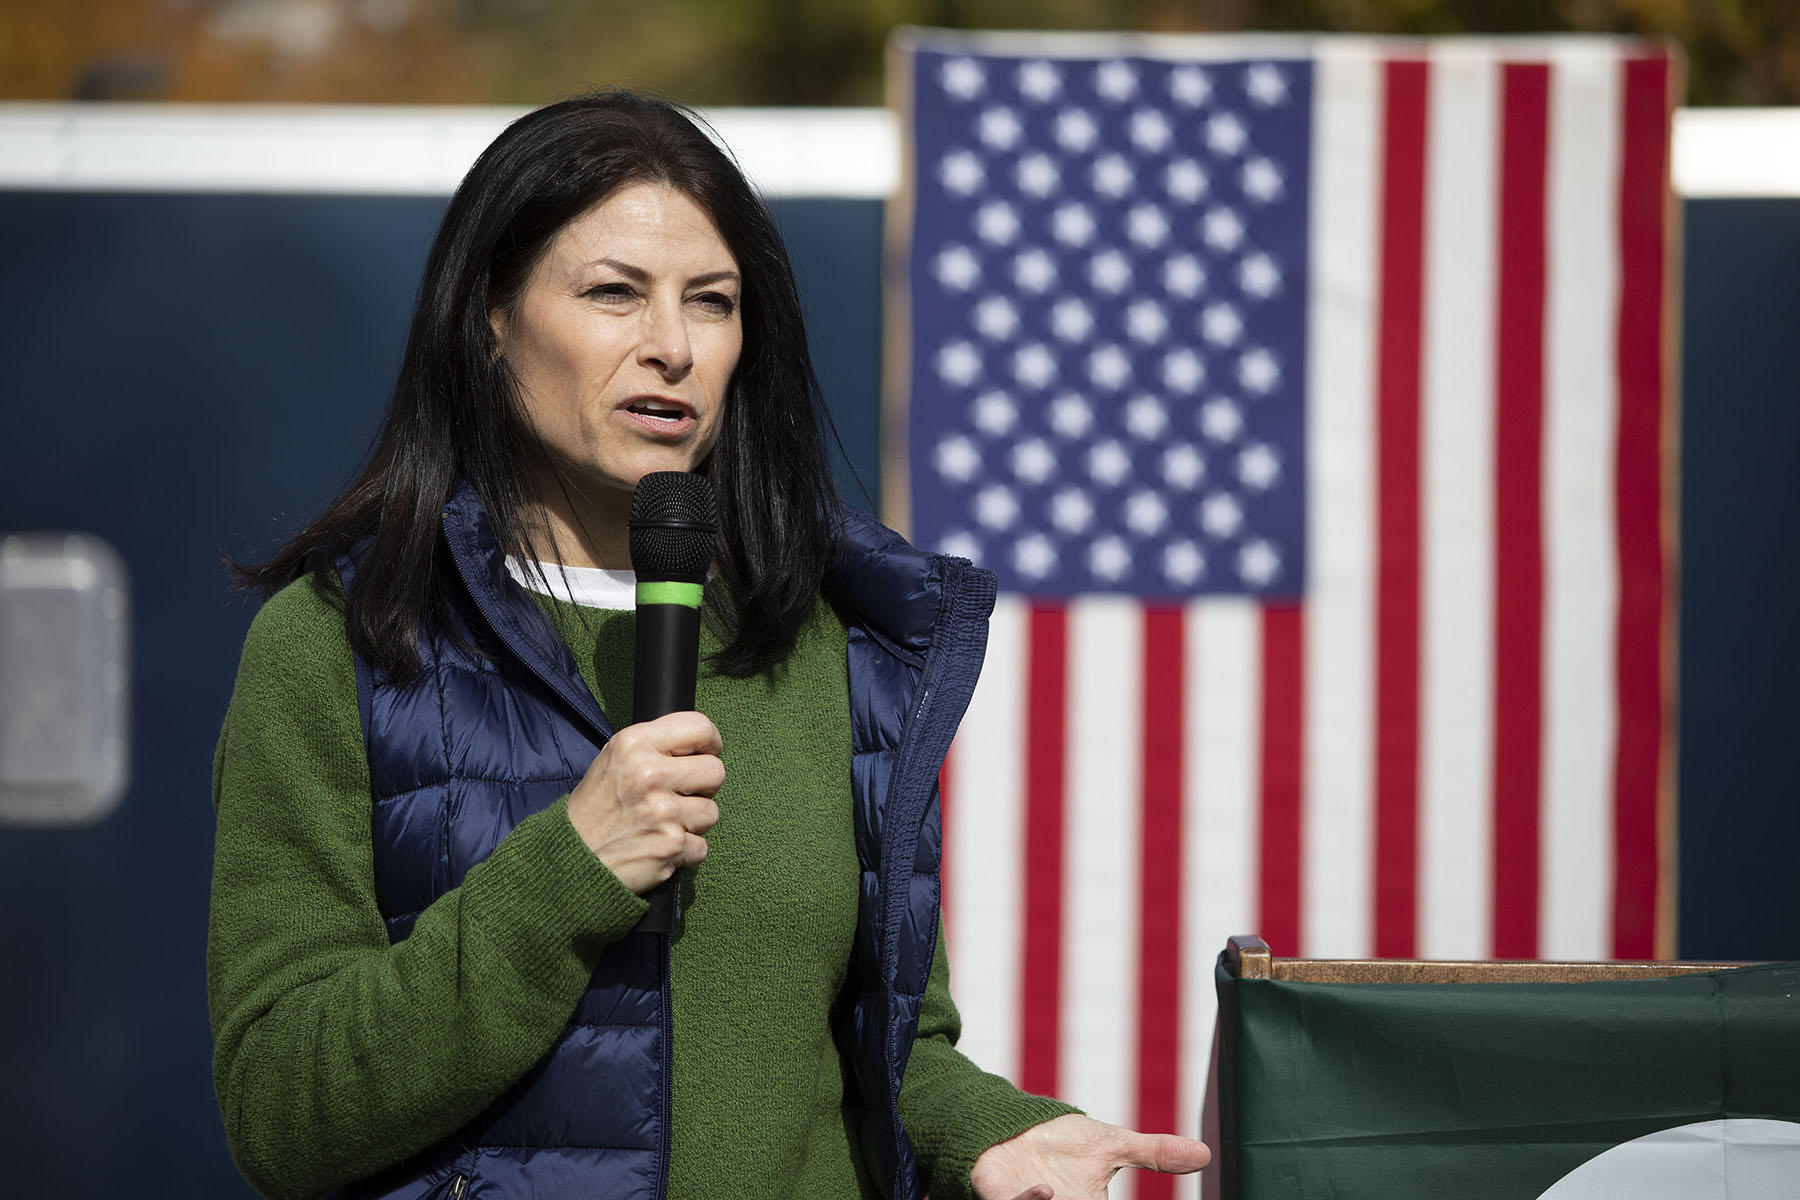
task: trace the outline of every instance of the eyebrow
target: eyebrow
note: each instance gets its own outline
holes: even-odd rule
[[[611,258],[601,258],[591,261],[587,266],[608,266],[636,282],[648,282],[651,274],[642,268],[623,261]],[[686,280],[686,286],[702,286],[727,281],[741,283],[741,279],[737,272],[728,269],[704,273]]]

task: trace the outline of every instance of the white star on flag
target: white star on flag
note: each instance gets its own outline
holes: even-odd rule
[[[1235,439],[1242,428],[1243,418],[1238,406],[1229,399],[1220,397],[1207,401],[1201,408],[1201,423],[1203,432],[1207,439],[1219,443],[1228,443]]]
[[[1072,535],[1082,533],[1094,519],[1094,509],[1086,494],[1076,489],[1066,489],[1053,496],[1051,503],[1051,520],[1057,528]]]
[[[1081,438],[1093,424],[1093,413],[1086,401],[1073,393],[1060,396],[1051,404],[1051,422],[1054,432],[1069,438]]]
[[[1125,412],[1126,426],[1129,433],[1143,440],[1151,440],[1160,436],[1168,424],[1168,415],[1165,407],[1155,395],[1145,394],[1136,397],[1127,404]]]
[[[1205,561],[1201,550],[1191,540],[1181,539],[1166,545],[1163,554],[1163,572],[1170,581],[1181,586],[1191,586],[1200,576],[1204,569]]]
[[[1171,486],[1184,490],[1191,490],[1199,484],[1204,475],[1204,459],[1193,446],[1184,444],[1167,449],[1163,456],[1163,477]]]
[[[1055,239],[1063,244],[1078,248],[1087,244],[1094,234],[1097,225],[1092,215],[1086,207],[1078,203],[1068,203],[1057,208],[1052,217],[1052,228]]]
[[[947,154],[940,164],[939,173],[944,186],[965,196],[974,194],[981,186],[986,177],[979,158],[971,152],[965,150]]]
[[[1120,102],[1130,99],[1137,89],[1137,74],[1128,63],[1116,60],[1101,65],[1096,72],[1096,89],[1103,97]]]
[[[1232,537],[1242,525],[1243,517],[1242,508],[1235,496],[1225,491],[1207,496],[1202,502],[1202,525],[1206,532],[1216,538],[1223,539]]]
[[[993,340],[1004,340],[1015,332],[1019,324],[1019,317],[1012,303],[1002,296],[989,296],[976,306],[976,325],[979,332]]]
[[[1096,444],[1089,453],[1089,472],[1096,481],[1109,486],[1116,486],[1126,478],[1130,471],[1131,464],[1129,456],[1118,442],[1110,439]]]
[[[1130,564],[1130,552],[1122,540],[1115,536],[1108,536],[1096,541],[1091,548],[1089,556],[1090,568],[1094,574],[1105,580],[1115,581],[1121,577]]]
[[[958,341],[944,346],[938,357],[938,372],[946,382],[959,386],[969,386],[980,373],[982,365],[980,355],[970,343]]]
[[[1245,194],[1257,201],[1266,203],[1278,198],[1282,190],[1282,179],[1278,168],[1268,158],[1258,157],[1247,162],[1242,169],[1241,182]]]
[[[1056,278],[1056,265],[1054,259],[1042,249],[1033,249],[1022,254],[1013,263],[1013,274],[1015,282],[1029,292],[1040,293],[1046,292]]]
[[[1274,579],[1280,567],[1280,558],[1274,547],[1265,540],[1257,540],[1243,547],[1239,553],[1239,572],[1246,582],[1257,587],[1265,586]]]
[[[1087,305],[1080,300],[1072,298],[1057,302],[1052,311],[1052,330],[1058,338],[1070,342],[1077,342],[1085,339],[1094,326],[1094,318]]]
[[[1266,491],[1276,480],[1280,471],[1279,459],[1272,448],[1265,444],[1258,443],[1250,446],[1240,453],[1238,460],[1238,474],[1241,481],[1254,491]]]
[[[1208,180],[1204,170],[1197,161],[1185,158],[1172,161],[1165,171],[1165,183],[1168,191],[1175,198],[1188,203],[1195,203],[1203,197],[1207,189]]]
[[[1148,153],[1159,153],[1169,144],[1172,134],[1167,118],[1160,111],[1153,109],[1140,109],[1133,113],[1130,122],[1130,139],[1135,146]]]
[[[1210,98],[1212,88],[1205,71],[1198,66],[1181,66],[1172,71],[1170,78],[1170,94],[1176,102],[1190,108],[1198,108]]]
[[[1128,162],[1122,155],[1112,154],[1098,159],[1093,167],[1092,178],[1095,189],[1105,195],[1116,199],[1125,196],[1131,189],[1134,183],[1134,175]]]
[[[1055,139],[1062,148],[1073,154],[1085,153],[1094,143],[1099,135],[1098,126],[1088,112],[1082,109],[1067,109],[1058,114],[1055,124]]]
[[[1034,484],[1042,484],[1050,478],[1055,466],[1055,456],[1049,446],[1040,439],[1034,438],[1018,443],[1013,452],[1012,463],[1014,471],[1019,478]]]
[[[1177,296],[1190,299],[1198,295],[1205,285],[1206,279],[1205,270],[1193,255],[1183,254],[1170,259],[1164,266],[1163,283],[1166,290]]]
[[[959,435],[944,439],[937,446],[934,457],[936,469],[946,478],[959,482],[966,482],[973,478],[980,463],[979,452],[968,438]]]
[[[978,136],[983,143],[997,150],[1010,150],[1017,144],[1022,133],[1022,125],[1017,116],[1010,108],[996,107],[985,110],[980,117]]]
[[[1033,154],[1021,159],[1017,167],[1016,177],[1020,190],[1039,197],[1047,197],[1054,193],[1060,181],[1060,174],[1053,160],[1045,154]]]
[[[1126,524],[1133,532],[1145,537],[1152,537],[1163,527],[1168,517],[1167,509],[1163,502],[1153,491],[1137,491],[1126,502]]]
[[[1017,351],[1013,359],[1014,376],[1020,383],[1035,389],[1043,389],[1055,380],[1058,368],[1056,357],[1043,345],[1034,343]]]
[[[938,255],[935,265],[935,272],[940,283],[955,291],[966,291],[979,280],[981,272],[978,260],[966,247],[957,246],[945,249]]]
[[[1266,299],[1274,295],[1281,283],[1281,272],[1270,255],[1261,252],[1246,256],[1239,267],[1239,286],[1247,294],[1258,299]]]
[[[1126,330],[1133,340],[1144,343],[1153,343],[1162,339],[1168,329],[1168,320],[1161,306],[1152,300],[1143,300],[1132,303],[1126,310]]]
[[[1247,133],[1241,121],[1229,112],[1216,115],[1208,120],[1206,136],[1209,147],[1221,155],[1229,156],[1237,154],[1247,142]]]
[[[1260,394],[1266,394],[1272,391],[1280,380],[1280,368],[1273,354],[1263,348],[1255,348],[1243,355],[1238,364],[1238,382],[1248,390]]]
[[[1061,77],[1056,67],[1046,61],[1039,60],[1021,64],[1018,73],[1018,84],[1021,92],[1029,98],[1040,103],[1050,101],[1061,89]]]
[[[1003,530],[1011,526],[1019,514],[1019,504],[1011,490],[1002,485],[994,484],[983,489],[975,496],[975,512],[977,520],[991,529]]]
[[[981,92],[985,84],[985,74],[980,66],[972,59],[964,57],[952,59],[944,63],[940,78],[945,91],[962,99],[970,99]]]
[[[1043,578],[1055,565],[1058,557],[1051,540],[1042,534],[1033,534],[1019,540],[1014,552],[1014,565],[1023,575],[1033,578]]]
[[[1201,322],[1203,338],[1214,345],[1227,347],[1236,342],[1242,333],[1243,323],[1235,307],[1226,302],[1216,302],[1203,309]]]
[[[1287,97],[1287,84],[1279,68],[1270,63],[1257,63],[1246,69],[1245,90],[1252,100],[1265,107],[1269,107],[1283,103]]]
[[[1163,380],[1168,387],[1176,391],[1190,393],[1198,389],[1205,379],[1205,368],[1199,357],[1190,350],[1179,350],[1168,355],[1163,362]]]
[[[982,431],[995,436],[1004,436],[1014,427],[1018,418],[1017,405],[1004,392],[991,391],[983,394],[975,400],[974,413],[975,423]]]

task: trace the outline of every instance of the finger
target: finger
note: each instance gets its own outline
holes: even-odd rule
[[[721,755],[723,749],[720,734],[713,722],[702,713],[688,711],[668,714],[650,721],[639,723],[619,732],[621,737],[634,732],[647,745],[660,753],[674,755]]]
[[[717,803],[703,796],[688,798],[683,804],[681,820],[684,827],[690,833],[704,835],[716,826],[720,817],[720,811]]]
[[[1013,1200],[1050,1200],[1054,1195],[1053,1189],[1047,1185],[1035,1185],[1020,1193]]]
[[[1201,1170],[1210,1162],[1211,1152],[1205,1144],[1197,1140],[1171,1134],[1145,1134],[1126,1130],[1121,1139],[1116,1160],[1123,1166],[1139,1167],[1163,1173],[1186,1174]]]
[[[716,756],[696,754],[665,759],[669,790],[688,796],[711,797],[722,788],[726,779],[726,770],[722,760]]]
[[[698,865],[706,859],[708,852],[708,844],[704,838],[691,833],[687,835],[685,846],[679,862],[679,866],[691,868]]]

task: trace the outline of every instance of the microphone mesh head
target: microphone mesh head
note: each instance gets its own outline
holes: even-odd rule
[[[629,550],[634,571],[640,580],[704,583],[712,558],[714,538],[717,532],[715,495],[708,479],[695,473],[671,471],[645,474],[635,489],[629,516]]]

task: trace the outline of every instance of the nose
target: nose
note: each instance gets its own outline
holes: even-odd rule
[[[673,382],[685,376],[693,366],[693,352],[686,321],[678,299],[654,303],[646,307],[639,349],[639,361],[656,370],[667,380]]]

